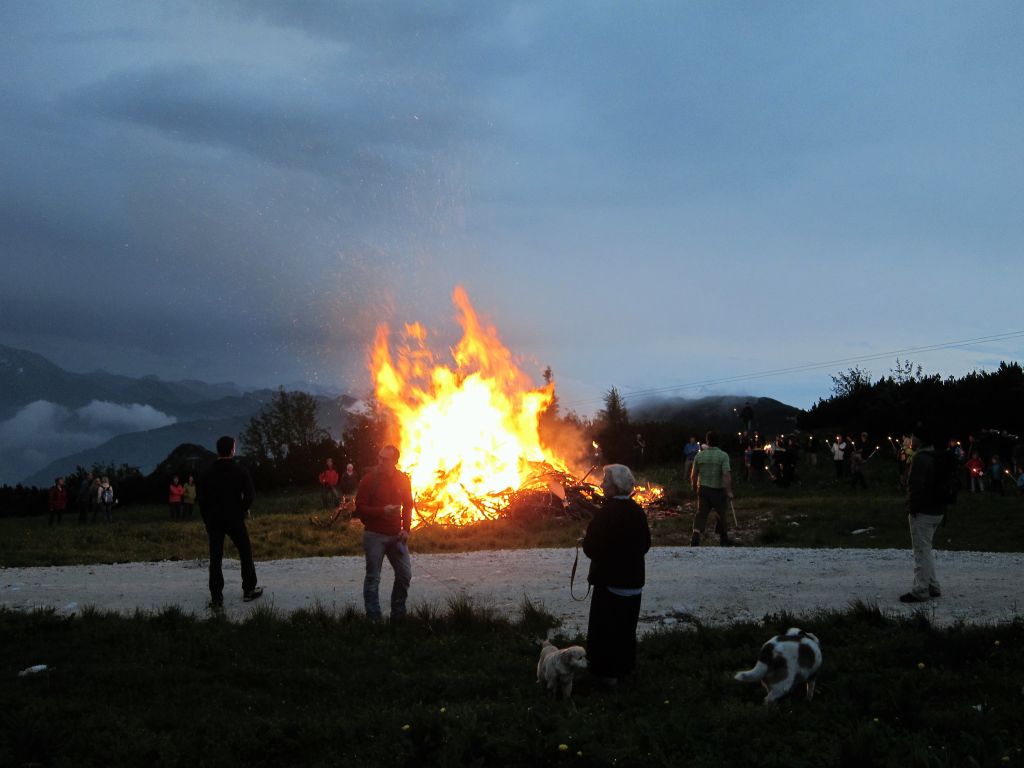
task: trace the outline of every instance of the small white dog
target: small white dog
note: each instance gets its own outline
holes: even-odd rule
[[[750,670],[736,673],[735,680],[742,682],[761,682],[768,692],[764,704],[771,704],[789,693],[802,682],[806,687],[806,699],[810,702],[814,693],[816,676],[822,664],[823,659],[819,641],[815,635],[796,628],[790,628],[785,634],[776,636],[764,644],[759,654],[757,664]]]
[[[575,673],[587,668],[586,650],[580,646],[571,646],[564,649],[559,649],[548,641],[544,640],[541,645],[540,656],[537,666],[537,681],[543,685],[546,692],[550,695],[566,699],[571,696]]]

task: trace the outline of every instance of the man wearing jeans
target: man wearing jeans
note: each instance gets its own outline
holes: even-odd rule
[[[397,469],[399,451],[394,445],[388,445],[379,450],[379,464],[363,477],[357,490],[354,515],[362,520],[364,527],[363,542],[366,566],[363,590],[365,610],[370,621],[381,621],[379,587],[383,561],[386,556],[394,571],[395,576],[391,597],[391,620],[402,619],[406,613],[406,601],[412,573],[408,542],[414,504],[409,477]]]
[[[912,591],[899,596],[900,601],[906,603],[917,603],[941,596],[941,588],[936,576],[933,549],[933,538],[944,517],[946,501],[936,490],[942,486],[936,451],[934,435],[919,423],[911,438],[911,446],[915,449],[907,474],[907,507],[914,563]]]

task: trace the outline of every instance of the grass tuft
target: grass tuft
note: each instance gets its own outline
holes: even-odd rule
[[[549,631],[561,625],[561,621],[551,613],[547,611],[543,603],[538,604],[533,602],[525,593],[520,602],[518,613],[518,623],[532,636],[542,638],[546,636]]]
[[[483,605],[474,597],[461,591],[448,596],[445,601],[447,612],[447,620],[453,626],[461,629],[476,628],[494,623],[496,614],[492,607]]]

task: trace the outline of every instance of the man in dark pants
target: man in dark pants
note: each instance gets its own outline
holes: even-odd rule
[[[710,430],[706,436],[707,449],[700,451],[694,461],[690,478],[691,486],[697,496],[697,511],[694,521],[690,546],[699,546],[711,509],[715,511],[717,516],[716,529],[722,546],[731,546],[727,533],[727,507],[733,497],[730,461],[728,455],[717,446],[717,434]]]
[[[79,486],[76,498],[76,505],[78,508],[78,522],[84,524],[88,522],[88,515],[90,507],[90,492],[92,489],[93,473],[86,473]]]
[[[245,518],[254,499],[254,490],[251,478],[245,468],[234,461],[235,441],[233,437],[223,435],[216,443],[218,458],[202,476],[197,490],[200,510],[208,534],[210,558],[209,565],[209,587],[211,595],[211,607],[215,610],[222,608],[224,583],[222,564],[225,535],[230,537],[238,552],[241,564],[243,600],[250,601],[259,598],[263,592],[262,587],[258,587],[250,540],[245,523]]]
[[[938,443],[932,430],[919,423],[916,427],[911,438],[911,446],[914,450],[907,475],[907,498],[906,502],[914,562],[912,590],[898,597],[900,601],[906,603],[917,603],[941,596],[941,588],[936,576],[933,548],[933,540],[936,532],[943,520],[948,500],[940,490],[951,487],[954,472],[953,465],[945,472],[950,481],[943,483],[943,466],[934,448]]]

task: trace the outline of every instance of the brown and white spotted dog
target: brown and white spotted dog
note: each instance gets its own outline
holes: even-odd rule
[[[806,698],[809,702],[813,698],[816,676],[821,667],[823,659],[819,641],[815,635],[797,628],[790,628],[785,634],[776,636],[764,644],[759,654],[757,664],[750,670],[736,673],[735,680],[742,682],[761,682],[768,692],[764,704],[771,704],[791,692],[798,685],[802,683],[806,685]]]

